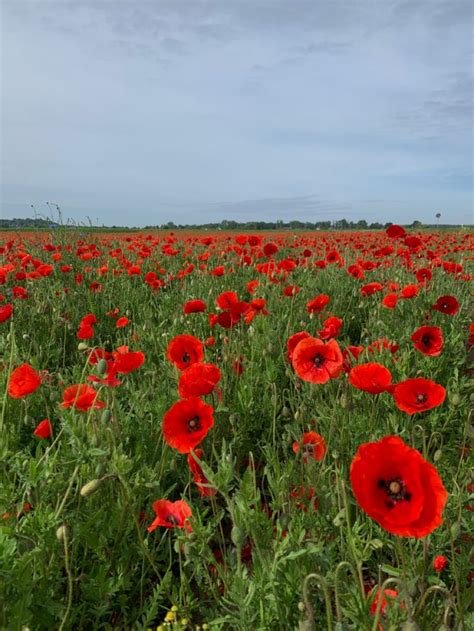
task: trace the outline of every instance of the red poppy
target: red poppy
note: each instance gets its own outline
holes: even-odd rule
[[[325,343],[321,340],[313,337],[308,337],[299,342],[293,352],[292,361],[293,368],[298,376],[305,381],[316,383],[326,383],[329,379],[337,377],[342,372],[343,357],[338,343],[334,340]]]
[[[272,256],[272,255],[277,253],[279,250],[278,246],[274,243],[270,242],[265,244],[263,248],[264,254],[268,257]]]
[[[182,334],[174,337],[170,342],[167,348],[167,356],[168,360],[175,364],[179,370],[183,370],[194,363],[201,362],[204,357],[203,346],[200,340],[193,336],[186,334]]]
[[[67,408],[73,407],[81,411],[87,411],[92,408],[101,409],[107,405],[104,402],[97,399],[98,394],[92,387],[85,384],[75,384],[65,389],[63,393],[63,401],[60,407]]]
[[[90,325],[81,325],[78,330],[76,336],[79,339],[83,340],[92,338],[94,334],[94,330],[92,326]]]
[[[458,311],[460,306],[456,298],[450,295],[440,297],[432,308],[433,309],[445,314],[450,315],[455,315]]]
[[[381,291],[383,287],[380,283],[376,282],[365,284],[360,290],[361,295],[365,297],[370,296],[377,292]]]
[[[438,555],[433,561],[433,566],[434,570],[438,573],[441,573],[448,566],[448,562],[446,557],[442,555]]]
[[[50,438],[52,434],[52,429],[50,421],[47,419],[45,419],[39,423],[33,433],[33,435],[40,437],[38,438],[46,439]]]
[[[319,336],[322,340],[326,340],[332,338],[336,338],[339,334],[343,324],[343,320],[335,316],[331,316],[323,322],[323,329],[317,332]]]
[[[320,461],[323,459],[327,449],[324,437],[313,431],[303,433],[303,441],[295,441],[292,446],[294,453],[298,453],[301,446],[302,450],[302,456],[303,462],[307,463],[310,459],[314,459],[316,461]]]
[[[296,294],[300,292],[301,288],[295,285],[289,285],[285,287],[284,286],[283,292],[284,296],[288,297],[292,297],[298,295]]]
[[[417,271],[415,275],[417,280],[421,283],[424,283],[432,279],[432,271],[426,268],[422,268]]]
[[[442,331],[439,327],[423,326],[415,331],[410,338],[414,343],[414,347],[422,353],[429,356],[439,356],[443,347],[443,336]]]
[[[216,303],[217,307],[223,310],[229,310],[233,307],[238,304],[239,301],[236,292],[232,291],[227,291],[220,294],[216,299]]]
[[[440,405],[444,402],[446,395],[446,391],[443,386],[425,378],[411,378],[397,384],[393,388],[393,394],[396,406],[403,411],[411,415],[418,412],[422,412],[431,409]]]
[[[249,281],[246,286],[247,291],[251,294],[255,294],[254,293],[259,285],[260,284],[258,280],[251,280],[253,281]]]
[[[290,362],[292,360],[293,352],[296,347],[301,340],[306,338],[311,337],[309,333],[305,331],[301,331],[294,334],[288,339],[287,344],[288,358]]]
[[[188,314],[202,312],[206,311],[206,305],[204,301],[199,299],[191,300],[186,302],[183,306],[183,313]]]
[[[113,371],[116,373],[127,374],[136,370],[143,365],[145,359],[145,355],[139,351],[134,352],[128,352],[120,353],[118,352],[114,353]]]
[[[181,398],[185,398],[210,394],[214,389],[221,377],[221,372],[218,367],[212,364],[207,364],[195,363],[181,373],[178,386],[178,391]]]
[[[13,370],[8,381],[8,393],[10,397],[17,399],[22,398],[36,391],[39,387],[41,383],[41,379],[39,373],[32,368],[29,364],[25,363]]]
[[[395,293],[390,293],[385,296],[382,301],[382,304],[385,308],[392,309],[396,307],[398,300],[398,295]]]
[[[90,313],[85,316],[82,319],[79,325],[79,328],[86,326],[92,326],[96,324],[97,323],[97,319],[95,315],[91,313]]]
[[[370,609],[371,616],[375,616],[378,608],[381,615],[385,615],[387,606],[391,600],[395,600],[398,596],[398,591],[391,589],[386,589],[376,588],[375,594],[371,594],[373,598]],[[381,599],[380,608],[378,604]]]
[[[357,360],[360,354],[363,352],[364,348],[363,346],[359,346],[349,345],[343,352],[343,368],[344,372],[348,373],[350,371],[350,367],[352,362],[352,358]]]
[[[121,317],[116,320],[116,328],[122,328],[128,325],[130,321],[127,317]]]
[[[306,309],[308,313],[319,313],[328,305],[330,301],[330,297],[325,294],[321,294],[310,300],[306,305]]]
[[[405,236],[406,232],[404,228],[398,225],[394,224],[391,224],[386,230],[386,234],[391,238],[400,238]]]
[[[217,489],[210,486],[208,480],[199,464],[194,458],[192,453],[189,453],[187,457],[188,464],[193,476],[194,481],[200,493],[204,497],[215,496],[217,493]],[[203,452],[201,448],[194,451],[195,456],[201,461]]]
[[[188,399],[184,399],[177,402],[166,412],[163,418],[163,434],[166,442],[181,453],[188,453],[198,445],[204,438],[214,423],[213,412],[213,408],[195,396]]]
[[[188,520],[192,515],[192,510],[185,500],[180,500],[173,502],[165,499],[156,500],[152,505],[156,518],[147,529],[150,533],[160,526],[167,528],[183,528],[192,533],[192,528]]]
[[[406,299],[410,299],[418,295],[419,291],[419,287],[420,286],[411,284],[402,288],[401,293],[401,298]]]
[[[387,531],[400,536],[423,537],[429,534],[442,523],[442,512],[448,495],[436,468],[425,460],[418,451],[406,445],[402,439],[396,436],[388,436],[378,441],[360,445],[351,465],[350,476],[353,491],[358,504],[369,516]]]
[[[0,306],[0,323],[2,323],[6,321],[12,316],[13,312],[13,305],[11,304],[7,304],[3,306]]]
[[[387,391],[390,387],[392,376],[389,370],[379,363],[365,363],[351,369],[349,375],[349,381],[351,385],[358,389],[371,394],[378,394]]]

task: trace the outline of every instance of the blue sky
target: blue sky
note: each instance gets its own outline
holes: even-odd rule
[[[410,222],[416,219],[432,222],[437,211],[445,222],[473,223],[473,154],[472,3],[462,0],[301,0],[153,1],[3,0],[1,6],[1,217],[31,217],[31,203],[39,213],[48,213],[46,201],[59,203],[66,217],[111,225],[140,225],[235,220],[354,220]]]

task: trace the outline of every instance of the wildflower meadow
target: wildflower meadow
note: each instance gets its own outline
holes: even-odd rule
[[[83,629],[366,630],[472,630],[472,522],[474,479],[471,466],[473,329],[469,301],[474,239],[469,231],[417,231],[392,224],[387,230],[355,232],[285,232],[165,231],[110,233],[78,228],[0,234],[0,628],[15,631]]]

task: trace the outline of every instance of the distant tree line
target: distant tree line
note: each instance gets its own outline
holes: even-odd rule
[[[381,223],[373,222],[369,224],[366,220],[350,221],[344,219],[333,221],[322,221],[314,222],[294,220],[286,222],[282,220],[272,221],[259,221],[239,222],[231,220],[223,220],[219,222],[196,224],[176,224],[171,221],[164,224],[148,225],[142,228],[127,226],[110,226],[74,225],[70,223],[62,225],[54,221],[42,218],[15,218],[11,219],[0,219],[0,229],[38,229],[45,230],[56,229],[61,227],[70,230],[107,230],[145,230],[160,229],[168,230],[183,229],[256,231],[261,230],[287,230],[291,231],[300,230],[313,231],[320,230],[324,231],[333,230],[378,230],[387,228],[392,222]],[[446,229],[459,227],[459,224],[424,224],[416,219],[409,225],[404,226],[413,229],[445,228]]]
[[[369,223],[365,220],[349,221],[345,219],[334,221],[302,222],[304,221],[294,220],[286,222],[279,220],[273,222],[259,221],[239,222],[231,220],[224,220],[220,222],[197,224],[176,224],[172,221],[159,225],[149,225],[144,227],[144,229],[195,229],[218,230],[239,230],[243,231],[264,230],[304,230],[308,231],[319,230],[378,230],[385,229],[394,222],[388,222],[384,223],[376,222]],[[427,228],[454,228],[459,226],[456,224],[424,224],[420,221],[416,220],[409,225],[405,225],[405,227],[414,229]]]

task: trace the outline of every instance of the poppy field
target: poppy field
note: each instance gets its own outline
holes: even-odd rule
[[[474,336],[469,302],[474,240],[468,232],[414,232],[392,224],[386,231],[293,233],[169,232],[103,234],[77,230],[0,234],[0,628],[12,630],[91,629],[367,630],[472,629],[472,520],[474,483],[471,448],[472,367]]]

